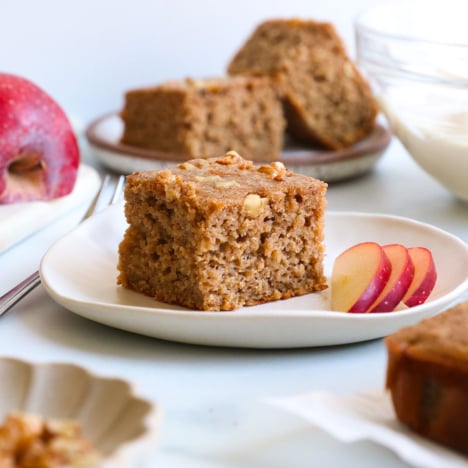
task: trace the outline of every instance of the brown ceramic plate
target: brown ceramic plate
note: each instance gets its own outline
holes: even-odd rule
[[[291,170],[309,175],[330,182],[347,179],[361,175],[371,170],[389,144],[391,136],[389,131],[382,123],[377,123],[372,132],[363,139],[348,148],[336,151],[332,151],[297,145],[288,143],[282,153],[281,159]],[[125,174],[148,169],[160,169],[188,159],[187,155],[154,151],[126,145],[119,142],[123,131],[123,123],[117,113],[111,113],[98,118],[89,125],[86,130],[86,137],[95,156],[100,163],[109,169]]]

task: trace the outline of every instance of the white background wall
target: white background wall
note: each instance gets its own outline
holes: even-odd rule
[[[25,76],[47,90],[70,113],[86,123],[97,116],[121,108],[123,92],[127,89],[172,78],[213,76],[223,74],[229,59],[258,23],[271,17],[300,17],[333,22],[348,46],[350,54],[354,57],[354,40],[353,23],[359,12],[380,0],[110,0],[0,0],[0,70]]]

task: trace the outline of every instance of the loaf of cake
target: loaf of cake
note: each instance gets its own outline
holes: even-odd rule
[[[287,130],[296,139],[334,149],[344,148],[364,137],[373,128],[377,112],[377,107],[368,84],[348,56],[343,43],[332,24],[296,19],[288,20],[276,19],[261,23],[232,59],[228,66],[228,74],[233,75],[268,76],[276,84],[283,98],[287,122]]]
[[[232,151],[222,157],[190,160],[170,169],[135,173],[127,177],[125,214],[129,225],[119,247],[118,284],[166,303],[175,304],[198,310],[229,310],[318,291],[327,287],[323,269],[324,246],[323,237],[326,184],[316,179],[291,172],[279,162],[257,166]]]
[[[226,77],[217,79],[169,81],[158,86],[132,90],[126,93],[124,107],[120,114],[124,124],[124,130],[121,143],[167,153],[169,159],[173,155],[183,160],[201,157],[205,158],[218,156],[230,150],[235,150],[248,159],[263,161],[278,160],[283,144],[285,125],[281,102],[269,79],[261,78],[239,77],[233,78]]]
[[[397,417],[412,430],[433,440],[468,454],[468,302],[463,302],[437,316],[427,319],[416,325],[404,328],[387,337],[385,341],[389,355],[386,384],[390,392]]]

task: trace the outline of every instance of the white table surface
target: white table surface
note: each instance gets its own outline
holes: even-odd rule
[[[247,350],[212,348],[166,342],[113,329],[76,316],[54,303],[40,286],[0,321],[0,356],[14,356],[40,362],[57,361],[74,362],[103,375],[116,375],[132,380],[141,394],[159,403],[163,412],[159,445],[137,467],[269,467],[397,467],[406,465],[387,449],[368,442],[342,444],[302,420],[267,405],[264,398],[285,396],[321,389],[341,395],[383,387],[386,362],[385,348],[381,339],[347,346],[288,350]],[[436,225],[468,241],[468,204],[457,201],[418,167],[398,142],[394,140],[371,174],[351,181],[330,185],[328,193],[329,209],[387,213],[410,217]],[[0,295],[35,269],[48,246],[72,227],[86,209],[82,206],[53,224],[0,255]],[[85,149],[82,160],[92,163],[92,157]]]

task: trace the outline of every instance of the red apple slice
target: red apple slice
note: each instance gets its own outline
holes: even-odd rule
[[[415,268],[412,260],[407,248],[400,244],[390,244],[382,247],[389,260],[392,266],[391,274],[383,290],[378,297],[370,307],[368,312],[388,312],[393,311],[403,298],[413,280]]]
[[[432,291],[435,285],[437,277],[436,267],[430,250],[423,247],[413,247],[408,249],[409,254],[413,262],[415,269],[414,278],[402,300],[403,303],[409,307],[412,307],[424,303]]]
[[[365,312],[380,294],[388,280],[391,272],[391,264],[381,246],[374,242],[364,242],[353,246],[342,253],[335,259],[332,271],[331,284],[331,310],[350,312]]]

